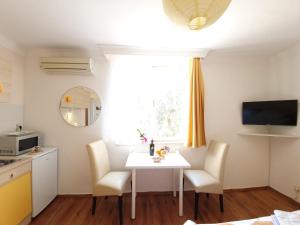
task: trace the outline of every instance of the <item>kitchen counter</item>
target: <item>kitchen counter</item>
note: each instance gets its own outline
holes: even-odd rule
[[[4,173],[10,170],[15,168],[32,161],[34,159],[40,157],[53,151],[57,150],[57,148],[55,147],[42,147],[40,152],[28,152],[28,153],[17,156],[0,156],[0,160],[3,159],[10,159],[19,160],[13,163],[0,167],[0,174]]]
[[[16,161],[0,167],[0,211],[4,213],[4,217],[0,216],[0,224],[21,225],[26,225],[30,223],[31,217],[36,217],[57,195],[57,147],[42,147],[39,152],[31,152],[17,156],[0,156],[0,159],[9,160],[16,160]],[[12,215],[10,213],[14,211],[17,207],[17,212]],[[11,191],[12,190],[18,191],[18,195]]]
[[[32,194],[31,187],[32,187],[31,182],[31,163],[32,165],[31,158],[25,157],[21,157],[1,156],[0,159],[12,159],[17,161],[11,163],[0,167],[0,210],[1,214],[0,219],[0,224],[11,225],[25,225],[29,224],[31,217],[32,207],[31,198]]]
[[[49,153],[57,150],[57,147],[51,146],[47,146],[49,147],[41,147],[41,151],[37,152],[29,152],[23,155],[21,155],[22,157],[34,159],[40,157]]]
[[[19,159],[19,160],[10,164],[0,167],[0,176],[1,174],[16,168],[19,167],[24,164],[29,163],[31,162],[31,158],[27,157],[23,157],[17,156],[18,157],[8,156],[0,156],[0,159]]]

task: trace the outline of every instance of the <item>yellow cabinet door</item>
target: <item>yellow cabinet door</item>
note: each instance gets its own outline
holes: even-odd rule
[[[32,210],[31,199],[31,173],[27,173],[23,175],[0,187],[0,225],[16,225],[20,223],[25,217],[29,215]]]

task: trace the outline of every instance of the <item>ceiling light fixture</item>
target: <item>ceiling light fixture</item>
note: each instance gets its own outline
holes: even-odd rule
[[[209,26],[219,19],[223,14],[229,5],[232,0],[162,0],[165,13],[170,19],[170,20],[179,25],[186,26],[190,28],[188,29],[195,30],[199,30]]]

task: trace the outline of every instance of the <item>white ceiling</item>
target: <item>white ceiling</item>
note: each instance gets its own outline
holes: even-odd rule
[[[233,0],[227,11],[214,25],[201,31],[190,31],[172,24],[163,13],[161,0],[30,0],[0,0],[0,33],[9,39],[24,47],[92,47],[98,44],[129,45],[151,48],[151,47],[180,48],[240,49],[257,50],[267,52],[279,50],[300,41],[300,0]]]

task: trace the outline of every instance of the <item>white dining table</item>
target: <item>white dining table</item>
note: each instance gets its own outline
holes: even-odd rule
[[[192,167],[184,158],[180,153],[176,152],[172,153],[168,153],[165,157],[165,159],[163,159],[158,163],[153,161],[152,157],[147,153],[133,152],[129,154],[125,167],[132,170],[132,198],[131,219],[135,219],[136,194],[136,170],[141,169],[173,169],[173,194],[176,198],[176,170],[180,169],[179,170],[179,216],[183,216],[183,169]]]

